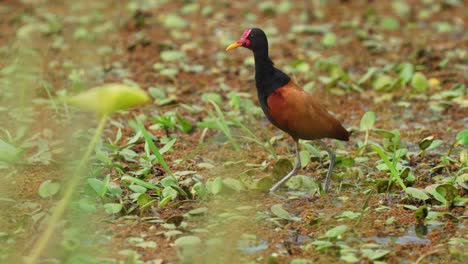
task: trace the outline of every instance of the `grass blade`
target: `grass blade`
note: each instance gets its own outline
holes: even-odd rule
[[[240,136],[243,138],[254,142],[262,147],[265,151],[269,153],[276,159],[277,159],[277,155],[273,147],[269,143],[270,148],[266,147],[254,133],[243,124],[239,121],[236,119],[232,119],[232,122],[238,126],[251,137],[244,136]]]
[[[174,176],[171,170],[167,164],[159,150],[154,143],[150,135],[143,125],[140,120],[137,120],[137,124],[139,129],[142,133],[144,137],[146,142],[153,153],[156,157],[159,162],[168,173],[172,176]]]
[[[146,188],[148,189],[159,190],[161,189],[157,186],[142,180],[131,176],[124,176],[120,179],[123,181],[128,181],[130,182]]]
[[[371,147],[375,150],[385,163],[389,169],[391,174],[392,178],[397,181],[402,188],[405,192],[407,187],[406,187],[403,181],[399,175],[396,169],[396,167],[394,163],[390,162],[387,155],[386,155],[381,147],[375,144],[372,144]]]
[[[236,151],[240,151],[240,148],[236,141],[233,139],[232,134],[230,130],[224,115],[220,108],[219,107],[214,101],[210,100],[209,101],[214,107],[218,118],[214,117],[219,128],[221,129],[228,139],[228,140],[232,145]],[[212,114],[210,110],[209,114],[213,116],[213,112]]]

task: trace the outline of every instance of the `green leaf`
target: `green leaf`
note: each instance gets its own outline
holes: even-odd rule
[[[138,206],[140,206],[141,210],[143,210],[151,206],[156,203],[156,199],[153,198],[149,195],[145,193],[142,193],[138,196],[137,201]]]
[[[383,74],[381,74],[376,77],[372,83],[373,88],[376,90],[383,90],[391,86],[393,82],[392,76],[391,78],[390,76]]]
[[[327,249],[332,248],[334,244],[333,243],[329,241],[320,240],[316,240],[309,244],[315,246],[317,251],[322,253],[326,251]]]
[[[416,210],[414,214],[415,214],[415,218],[420,221],[425,219],[428,215],[428,209],[426,205],[422,205],[424,206],[421,206]]]
[[[277,181],[281,179],[282,178],[293,169],[293,165],[289,160],[285,159],[279,159],[275,164],[272,171],[272,176],[274,181]]]
[[[178,185],[177,181],[174,177],[170,176],[168,176],[161,179],[161,184],[163,187],[176,186]]]
[[[157,243],[153,241],[146,241],[142,242],[135,244],[136,247],[145,248],[149,248],[153,249],[157,247]]]
[[[168,62],[173,61],[180,61],[185,59],[185,53],[181,51],[165,50],[160,53],[160,58],[164,61]]]
[[[271,176],[267,176],[260,178],[257,182],[256,180],[255,188],[261,191],[268,191],[273,185],[273,181]]]
[[[468,129],[463,129],[465,130],[460,131],[456,136],[457,143],[463,145],[468,145]]]
[[[217,93],[203,93],[201,97],[201,98],[203,102],[207,102],[212,101],[219,105],[223,103],[223,101],[221,95]]]
[[[327,32],[323,37],[321,43],[326,47],[331,47],[335,45],[337,40],[337,38],[335,34],[331,32]]]
[[[176,199],[178,195],[178,191],[173,188],[172,186],[167,186],[169,187],[165,187],[162,192],[162,196],[164,197],[168,197],[168,196],[172,198],[172,200]]]
[[[267,256],[267,257],[264,263],[267,264],[281,264],[277,257],[271,255]]]
[[[413,76],[414,72],[414,65],[410,63],[404,63],[400,65],[400,77],[402,81],[406,84],[410,82]]]
[[[405,191],[408,194],[414,198],[424,201],[430,198],[426,192],[424,190],[411,187],[407,187]]]
[[[168,14],[168,15],[164,17],[163,24],[166,28],[171,29],[182,29],[187,27],[188,25],[187,21],[181,17],[175,14]]]
[[[163,99],[167,98],[167,93],[166,89],[162,88],[151,87],[147,89],[150,96],[156,99]]]
[[[391,217],[386,220],[386,224],[388,225],[392,224],[395,220],[395,217]]]
[[[392,7],[395,12],[400,16],[405,16],[409,14],[411,10],[411,8],[405,0],[394,0],[396,1],[392,1]]]
[[[359,261],[359,260],[355,255],[354,253],[348,253],[343,255],[339,258],[342,260],[348,263],[355,263]]]
[[[78,205],[81,210],[88,213],[92,213],[97,211],[96,205],[94,201],[88,198],[83,198],[78,201]]]
[[[375,112],[369,111],[365,113],[361,119],[360,124],[360,128],[363,130],[369,130],[373,128],[376,118]]]
[[[433,150],[441,146],[444,142],[441,140],[435,139],[437,140],[434,140],[431,144],[426,150]]]
[[[40,32],[44,27],[44,24],[32,23],[28,23],[18,28],[16,35],[21,41],[29,40],[32,35],[36,32]]]
[[[148,190],[144,187],[139,185],[133,184],[132,184],[128,186],[129,189],[136,193],[144,193]]]
[[[363,255],[364,256],[372,260],[377,260],[383,257],[392,251],[388,250],[386,250],[378,249],[378,250],[362,249],[361,251]]]
[[[296,221],[300,221],[301,219],[297,217],[292,216],[291,214],[282,208],[282,204],[275,204],[277,205],[273,205],[270,209],[271,210],[273,214],[282,219]]]
[[[135,106],[141,105],[147,103],[150,99],[146,92],[141,89],[118,83],[111,83],[96,87],[95,87],[69,98],[66,101],[70,104],[83,110],[92,111],[102,115],[107,115],[120,110],[125,110]]]
[[[101,197],[103,197],[107,191],[107,187],[106,186],[101,180],[94,178],[91,178],[87,179],[87,181],[88,183],[94,191]]]
[[[345,211],[343,212],[339,215],[336,217],[339,218],[356,219],[357,218],[360,216],[360,213],[358,213],[350,211]]]
[[[245,188],[244,184],[240,181],[236,179],[232,178],[227,178],[222,181],[224,185],[225,185],[230,188],[238,192],[244,190],[245,190]]]
[[[193,215],[198,215],[205,214],[208,210],[208,208],[206,207],[201,207],[199,208],[193,209],[188,212],[188,214]]]
[[[285,184],[289,189],[294,190],[298,190],[302,187],[303,183],[303,177],[300,177],[303,175],[298,175],[291,177]]]
[[[165,197],[159,202],[158,207],[159,208],[161,208],[165,206],[171,201],[172,201],[172,197],[171,196],[167,196]]]
[[[22,151],[11,144],[10,144],[0,139],[0,161],[1,161],[9,163],[13,163],[18,157],[21,152]]]
[[[396,135],[391,131],[386,130],[384,129],[373,129],[373,132],[385,138],[386,138],[390,139],[394,137]]]
[[[329,230],[322,236],[319,238],[337,238],[343,234],[343,233],[347,231],[348,228],[347,225],[339,225]]]
[[[193,195],[195,197],[203,198],[204,196],[205,198],[208,193],[208,188],[202,183],[200,182],[196,182],[192,187],[190,191]]]
[[[175,143],[177,138],[174,138],[168,142],[160,149],[159,148],[159,153],[162,154],[163,154],[172,148]]]
[[[356,163],[355,159],[354,159],[350,157],[337,157],[336,160],[336,166],[339,167],[346,167],[351,168]]]
[[[433,196],[435,199],[444,204],[447,204],[447,200],[438,192],[436,190],[437,186],[439,186],[438,184],[434,184],[432,185],[426,186],[425,191]]]
[[[310,260],[304,259],[294,259],[292,260],[291,260],[290,264],[308,264],[313,262],[308,261]]]
[[[378,71],[377,68],[373,67],[370,67],[366,73],[358,80],[358,84],[362,84],[373,77]]]
[[[193,236],[185,236],[179,238],[174,241],[174,244],[179,247],[192,247],[201,244],[201,240],[199,237]]]
[[[458,195],[458,190],[453,185],[447,184],[444,184],[437,186],[435,189],[437,193],[444,197],[447,202],[452,202]]]
[[[293,6],[293,3],[287,1],[283,1],[277,6],[276,10],[277,9],[279,13],[286,13],[290,11]]]
[[[218,194],[223,188],[223,179],[222,181],[221,177],[217,177],[212,183],[209,189],[208,187],[207,187],[213,195],[214,194]]]
[[[122,204],[116,203],[108,203],[104,204],[105,211],[110,214],[114,214],[118,213],[122,210],[123,206]]]
[[[58,193],[60,189],[61,185],[59,182],[54,182],[50,180],[45,180],[47,181],[42,182],[40,186],[38,191],[39,195],[43,198],[47,198],[52,196]]]
[[[107,187],[109,193],[115,196],[120,198],[122,194],[123,191],[122,190],[120,187],[120,186],[113,182],[109,182],[108,186]]]
[[[161,189],[157,186],[139,179],[134,177],[128,176],[124,176],[120,179],[123,181],[128,181],[135,184],[139,185],[148,189],[157,190]]]
[[[193,130],[193,126],[189,121],[178,114],[177,113],[176,117],[179,124],[180,124],[179,127],[180,130],[185,133],[189,133]]]
[[[386,17],[381,20],[381,25],[384,29],[391,30],[396,30],[400,28],[400,24],[398,20],[392,17]]]
[[[304,167],[306,166],[310,163],[311,157],[310,152],[308,151],[302,150],[304,151],[300,151],[300,155],[299,155],[302,167],[302,168],[306,168]]]
[[[421,140],[418,144],[419,144],[419,148],[424,151],[425,150],[431,145],[434,139],[434,137],[433,136],[429,136]]]
[[[416,91],[421,93],[425,92],[428,87],[428,81],[424,74],[418,72],[414,74],[412,79],[411,81],[411,85]]]

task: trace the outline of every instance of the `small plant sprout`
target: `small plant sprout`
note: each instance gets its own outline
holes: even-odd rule
[[[238,144],[234,139],[231,131],[229,126],[231,122],[227,121],[225,116],[218,105],[217,105],[215,101],[211,100],[208,101],[214,106],[215,112],[214,114],[211,110],[208,110],[208,113],[212,119],[215,123],[215,127],[222,131],[224,133],[228,140],[236,151],[240,151],[240,148]]]
[[[377,153],[379,155],[386,165],[390,172],[391,179],[389,182],[389,187],[391,184],[391,182],[396,181],[402,188],[405,192],[407,188],[400,176],[397,169],[397,165],[398,159],[394,156],[391,162],[389,158],[382,148],[382,147],[376,144],[373,144],[372,147]]]
[[[423,205],[421,206],[415,210],[414,214],[416,222],[415,228],[415,232],[418,237],[423,237],[426,233],[427,235],[427,227],[424,223],[424,222],[427,217],[429,213],[429,209],[428,209],[427,205]]]
[[[88,161],[104,128],[108,116],[114,112],[147,103],[150,99],[143,90],[122,84],[114,83],[107,84],[93,88],[67,99],[68,103],[80,109],[95,112],[100,118],[98,126],[86,150],[73,174],[64,189],[62,198],[53,210],[52,214],[48,219],[44,230],[33,245],[30,254],[26,259],[26,263],[31,264],[38,263],[39,257],[42,255],[54,233],[55,227],[59,226],[59,222],[63,217],[80,183]],[[43,191],[45,187],[41,189]]]
[[[441,140],[435,140],[433,136],[428,136],[420,141],[419,144],[418,143],[420,150],[421,148],[420,156],[423,157],[426,151],[438,148],[444,142]]]
[[[143,135],[147,144],[151,150],[165,170],[172,176],[173,174],[168,165],[164,159],[160,151],[156,146],[151,138],[150,134],[149,133],[139,119],[137,122],[138,127],[140,131]]]
[[[376,117],[375,113],[371,111],[369,111],[365,113],[361,119],[360,124],[360,128],[365,131],[365,139],[360,151],[359,152],[359,153],[367,146],[369,134],[370,131],[373,127],[375,123]]]
[[[456,135],[456,139],[455,142],[451,145],[449,150],[447,154],[447,156],[450,156],[453,150],[457,145],[461,145],[465,146],[468,145],[468,129],[465,129],[461,131]]]

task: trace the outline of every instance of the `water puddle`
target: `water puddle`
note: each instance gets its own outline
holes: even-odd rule
[[[268,244],[265,240],[245,241],[241,240],[239,243],[238,248],[240,250],[247,254],[252,254],[262,250],[268,249]]]
[[[424,245],[432,242],[428,239],[424,237],[435,228],[435,226],[417,225],[412,225],[408,230],[403,236],[395,237],[390,236],[384,237],[372,236],[363,239],[368,240],[374,241],[377,243],[386,245],[387,244],[392,243],[400,245],[409,245],[407,244],[416,245]]]

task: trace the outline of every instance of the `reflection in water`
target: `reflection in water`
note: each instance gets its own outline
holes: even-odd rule
[[[418,237],[422,239],[428,234],[428,226],[420,223],[418,224],[416,224],[415,228],[415,232]]]
[[[385,237],[381,237],[373,236],[363,239],[366,240],[372,240],[380,244],[394,243],[399,245],[418,244],[422,245],[430,243],[430,239],[424,238],[428,233],[430,231],[435,227],[431,226],[427,226],[422,224],[417,225],[413,225],[408,229],[407,233],[402,236],[398,237],[391,237],[389,236]]]

